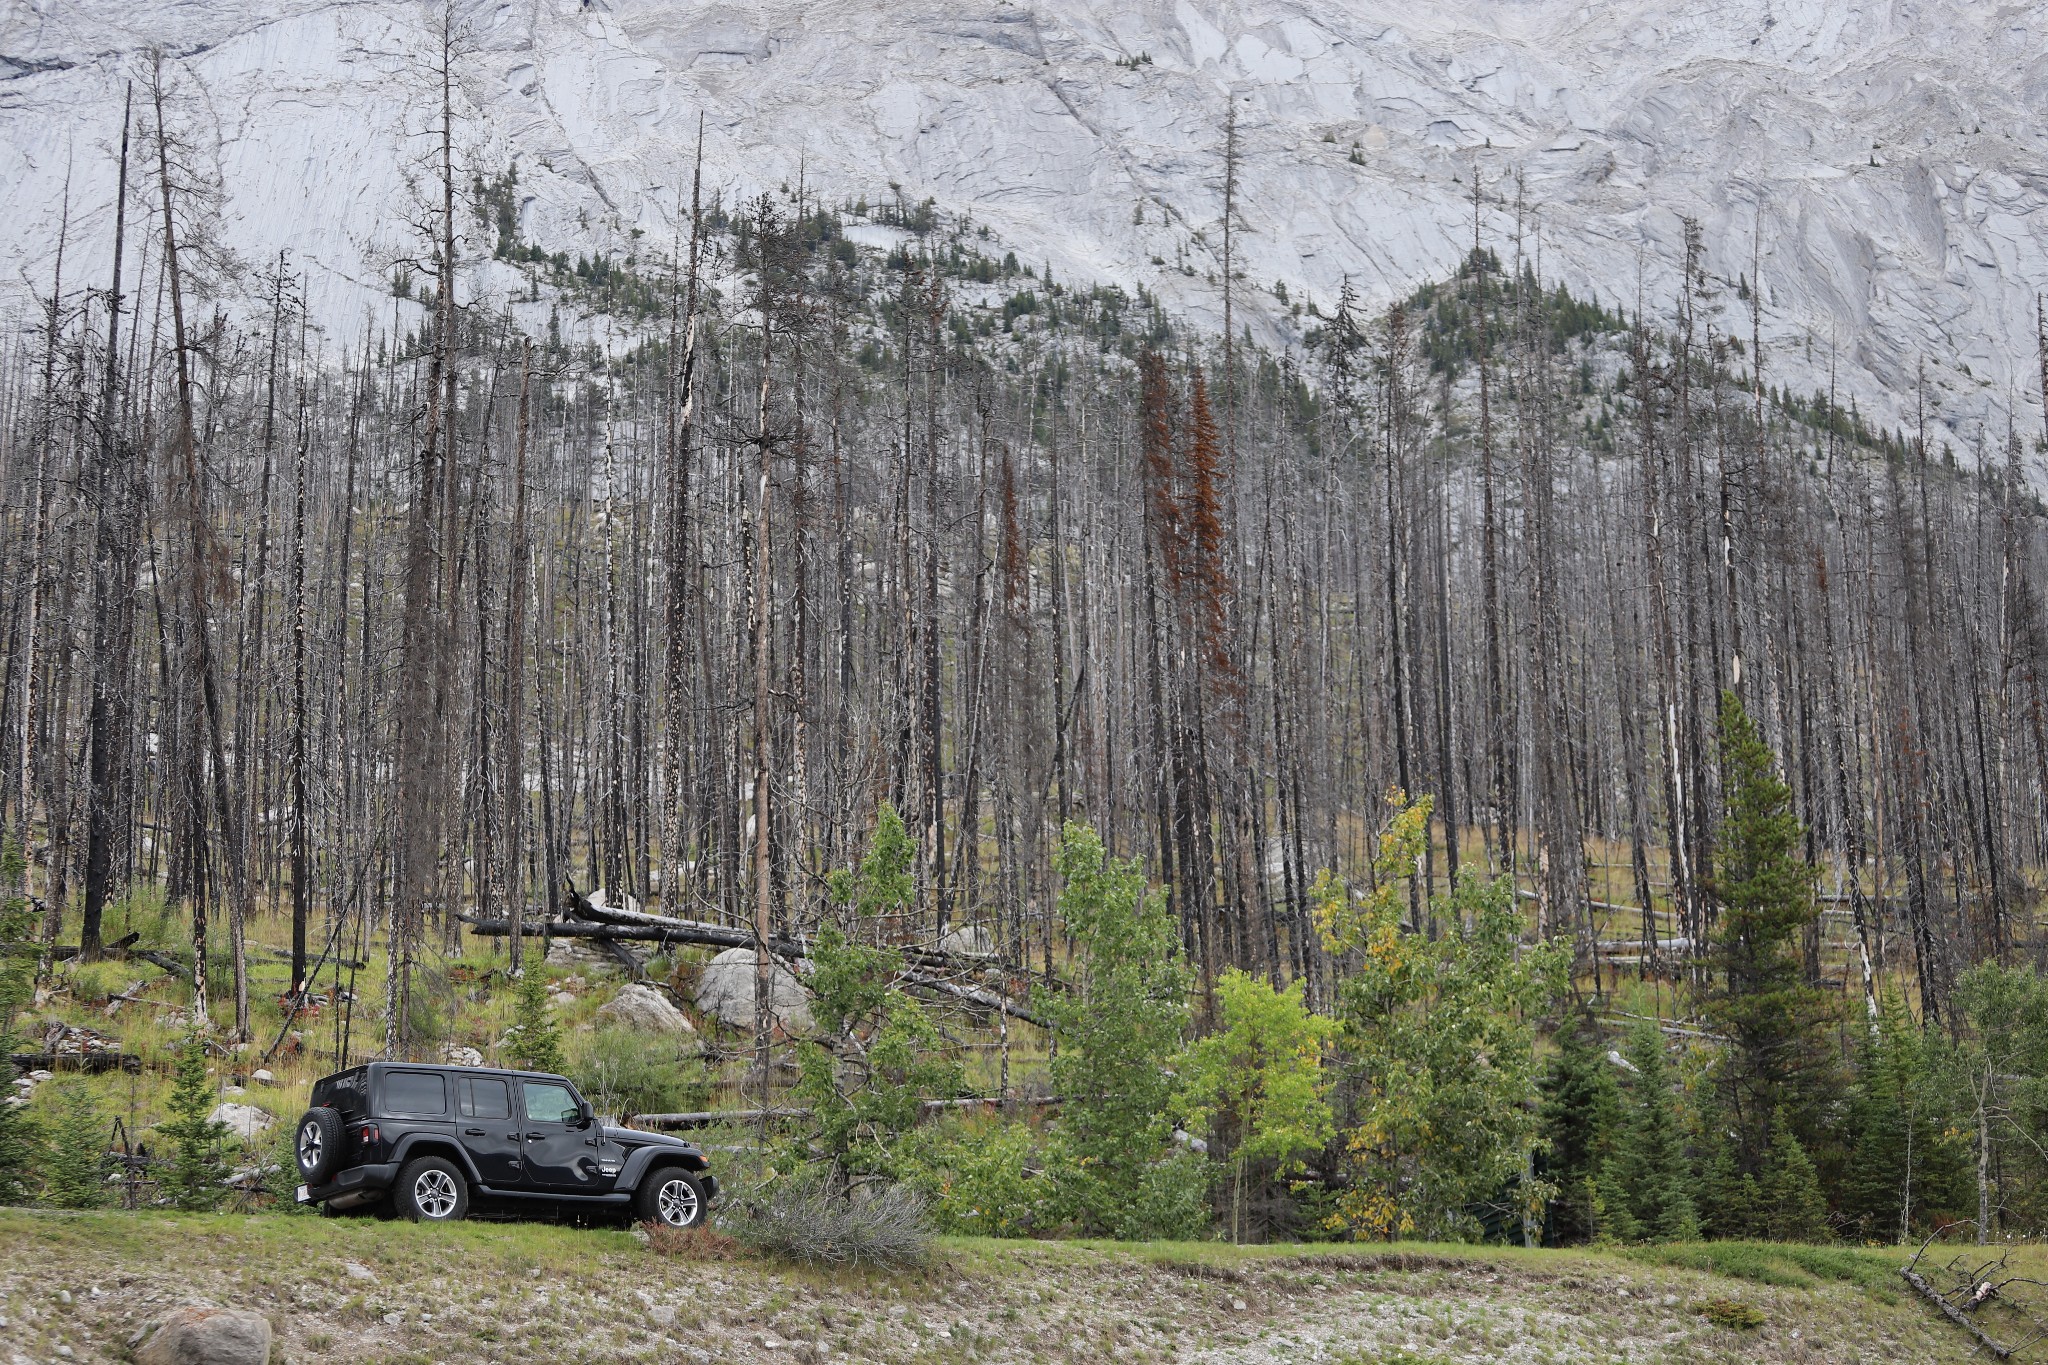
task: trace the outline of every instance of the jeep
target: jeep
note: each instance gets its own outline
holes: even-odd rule
[[[364,1211],[428,1222],[451,1222],[486,1208],[501,1212],[523,1208],[627,1218],[681,1229],[701,1224],[718,1187],[698,1146],[673,1137],[602,1124],[572,1083],[560,1075],[458,1066],[371,1062],[324,1077],[313,1087],[312,1105],[297,1125],[294,1144],[302,1180],[296,1199],[330,1214]]]

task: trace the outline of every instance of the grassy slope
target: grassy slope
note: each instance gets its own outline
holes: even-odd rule
[[[268,1312],[283,1341],[275,1360],[306,1361],[881,1361],[1314,1361],[1438,1365],[1448,1362],[1963,1362],[1963,1338],[1900,1291],[1892,1252],[1720,1246],[1642,1255],[1443,1248],[1157,1246],[945,1240],[930,1270],[899,1276],[801,1271],[742,1260],[679,1260],[653,1254],[631,1235],[527,1224],[431,1228],[355,1219],[0,1212],[0,1357],[48,1359],[64,1344],[82,1361],[125,1359],[128,1335],[153,1312],[176,1302],[211,1301]],[[1698,1308],[1723,1297],[1761,1309],[1766,1325],[1746,1331],[1713,1327]]]

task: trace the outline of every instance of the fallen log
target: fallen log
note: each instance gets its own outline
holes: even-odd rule
[[[1657,939],[1653,945],[1638,939],[1604,939],[1596,942],[1596,950],[1601,953],[1620,952],[1648,952],[1653,946],[1658,952],[1675,953],[1687,953],[1693,948],[1692,940],[1684,935]]]
[[[749,930],[598,904],[579,894],[570,899],[571,914],[580,919],[623,926],[673,929],[678,931],[705,932],[738,936],[726,946],[752,946],[752,934]],[[1022,976],[1023,970],[998,958],[952,953],[918,946],[896,945],[895,950],[908,962],[943,970],[979,970],[998,968]],[[778,940],[774,942],[795,944],[793,956],[808,957],[807,939],[801,937],[795,940]]]
[[[98,1074],[117,1069],[130,1074],[139,1074],[142,1068],[142,1057],[131,1053],[98,1052],[78,1053],[37,1052],[9,1054],[9,1062],[20,1072],[25,1073],[37,1070],[56,1072],[71,1071]]]
[[[1946,1317],[1969,1332],[1983,1348],[2001,1360],[2010,1358],[2014,1351],[1987,1334],[1959,1308],[1947,1300],[1922,1276],[1909,1265],[1901,1268],[1900,1274],[1914,1289],[1940,1309]]]
[[[642,941],[724,947],[754,947],[754,935],[748,930],[672,919],[662,923],[609,923],[578,920],[553,921],[530,932],[605,942]],[[1053,1028],[1051,1021],[1039,1013],[994,992],[951,982],[924,972],[907,971],[900,974],[905,984],[1010,1016],[1049,1031]],[[501,938],[509,933],[509,923],[502,919],[461,918],[475,935]],[[768,951],[782,958],[803,959],[809,957],[809,945],[801,941],[770,939]],[[666,917],[643,917],[662,921]]]
[[[777,1107],[779,1108],[636,1114],[626,1118],[627,1125],[656,1130],[670,1130],[711,1126],[722,1123],[750,1123],[768,1119],[799,1119],[812,1117],[815,1111],[808,1107]],[[1007,1102],[1000,1097],[971,1097],[967,1098],[923,1101],[921,1108],[927,1114],[953,1109],[1028,1105],[1042,1107],[1059,1105],[1058,1098],[1011,1098]]]
[[[103,948],[100,955],[103,960],[137,960],[149,963],[174,976],[188,977],[191,971],[186,964],[169,954],[153,950],[139,949],[131,946],[140,936],[136,933]],[[76,946],[58,946],[51,950],[52,959],[61,961],[70,960],[79,956],[81,950]]]
[[[999,1012],[1051,1031],[1054,1027],[1050,1020],[1035,1012],[1019,1006],[999,995],[979,988],[963,986],[921,973],[905,971],[898,975],[908,985],[948,995],[968,1003]]]
[[[112,1018],[118,1015],[122,1003],[151,1003],[137,993],[145,986],[146,982],[140,978],[130,982],[122,991],[110,996],[104,1010],[105,1017]]]

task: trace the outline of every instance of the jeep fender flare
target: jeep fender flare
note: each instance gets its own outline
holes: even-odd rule
[[[701,1153],[681,1151],[663,1146],[644,1146],[634,1150],[628,1157],[614,1187],[621,1191],[635,1189],[643,1176],[654,1166],[674,1165],[697,1174],[708,1168],[708,1163]]]
[[[474,1162],[459,1141],[446,1135],[434,1133],[413,1133],[401,1140],[390,1159],[395,1168],[402,1168],[404,1164],[418,1156],[430,1154],[440,1156],[457,1164],[473,1187],[485,1184]]]

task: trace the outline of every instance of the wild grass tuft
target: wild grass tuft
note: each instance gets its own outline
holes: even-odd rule
[[[1723,1297],[1709,1300],[1699,1306],[1698,1312],[1716,1326],[1732,1330],[1751,1330],[1763,1326],[1767,1320],[1766,1315],[1753,1305],[1741,1301]]]

